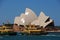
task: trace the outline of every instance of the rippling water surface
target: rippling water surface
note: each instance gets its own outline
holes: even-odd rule
[[[0,36],[0,40],[60,40],[60,35],[22,35],[10,36],[6,35],[4,36]]]

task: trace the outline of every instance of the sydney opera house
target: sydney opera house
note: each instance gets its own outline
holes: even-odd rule
[[[55,33],[60,34],[60,27],[58,27],[54,26],[54,20],[50,18],[50,17],[45,15],[43,11],[41,11],[39,16],[36,15],[35,12],[34,13],[31,9],[27,8],[26,7],[25,13],[21,13],[21,15],[20,16],[16,16],[14,20],[14,24],[8,24],[10,23],[6,24],[5,24],[1,26],[0,24],[0,35],[16,35],[17,33],[26,34],[40,34],[38,35],[43,34],[44,35],[49,33],[52,34],[50,33],[55,34],[57,34]]]
[[[48,32],[52,32],[50,31],[55,32],[56,30],[54,24],[54,20],[53,20],[48,16],[45,15],[43,11],[41,11],[39,16],[36,15],[35,12],[34,13],[31,9],[27,8],[26,7],[25,13],[21,13],[21,15],[20,16],[16,16],[14,21],[14,25],[13,28],[15,32],[25,33],[30,34],[44,34]]]
[[[36,15],[35,12],[28,8],[26,8],[25,13],[21,13],[21,15],[16,17],[15,16],[14,24],[17,24],[18,26],[21,25],[39,25],[39,26],[44,28],[48,26],[54,26],[54,19],[53,21],[50,17],[45,15],[43,11],[41,11],[39,16]]]

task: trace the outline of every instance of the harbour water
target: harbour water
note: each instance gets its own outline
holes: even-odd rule
[[[60,40],[60,35],[22,35],[10,36],[6,35],[4,36],[0,36],[0,40]]]

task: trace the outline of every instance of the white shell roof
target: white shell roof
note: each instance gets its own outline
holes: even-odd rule
[[[18,19],[20,21],[17,23],[15,20],[14,23],[15,23],[22,25],[28,25],[29,24],[37,18],[36,14],[30,9],[28,8],[26,8],[25,14],[22,13],[19,18],[17,18],[14,19],[17,20]]]
[[[20,19],[18,15],[16,18],[15,16],[14,24],[18,24],[19,26],[19,21]]]
[[[14,24],[22,25],[26,25],[30,24],[35,25],[39,25],[45,27],[52,22],[53,22],[53,20],[48,18],[50,17],[48,15],[47,17],[44,13],[44,12],[41,11],[39,16],[37,18],[37,16],[31,9],[27,8],[26,7],[25,13],[23,13],[19,16],[15,17]],[[47,19],[49,19],[48,23],[47,21],[46,23]]]
[[[43,28],[47,26],[49,23],[53,22],[52,18],[51,20],[50,18],[48,22],[44,22],[50,17],[48,16],[47,16],[42,12],[41,12],[38,18],[39,19],[37,19],[30,24],[34,25],[32,24],[37,25],[43,26]]]
[[[44,22],[50,17],[48,16],[47,16],[44,14],[45,13],[41,11],[39,16],[38,19]]]

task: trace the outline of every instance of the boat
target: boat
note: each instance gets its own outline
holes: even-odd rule
[[[13,24],[5,24],[1,26],[0,27],[0,35],[17,35],[17,33],[13,31]]]
[[[48,34],[48,32],[44,32],[46,31],[41,29],[42,28],[39,29],[34,26],[35,25],[27,25],[29,26],[25,25],[27,26],[21,25],[20,24],[20,28],[19,31],[20,29],[20,34],[23,35],[44,35]],[[23,27],[22,28],[22,26],[23,26]]]
[[[43,28],[38,26],[39,25],[20,25],[19,27],[19,31],[20,33],[18,34],[25,35],[60,35],[60,28],[58,27],[55,28],[55,27],[52,28],[48,26],[47,28]]]

